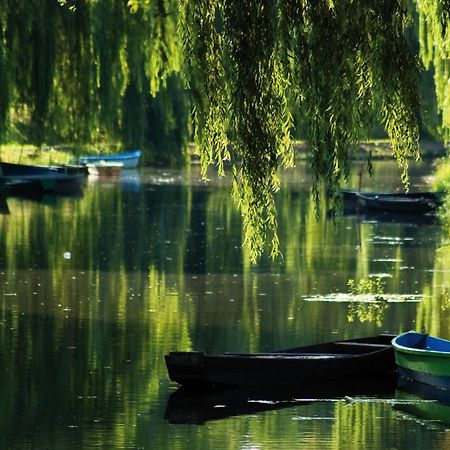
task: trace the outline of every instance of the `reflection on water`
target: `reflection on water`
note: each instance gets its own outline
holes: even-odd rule
[[[228,389],[221,391],[193,391],[182,387],[172,394],[168,400],[165,417],[170,423],[183,424],[203,424],[208,421],[224,419],[233,416],[246,415],[321,402],[336,402],[340,400],[352,401],[352,397],[376,399],[392,399],[397,381],[397,376],[395,373],[382,378],[376,377],[365,379],[350,378],[339,382],[317,383],[309,383],[295,387],[284,388],[278,386],[271,389],[263,388],[244,388]]]
[[[235,415],[200,428],[170,424],[164,417],[169,397],[178,388],[167,379],[163,356],[171,350],[240,351],[261,351],[386,332],[395,333],[425,325],[430,332],[449,338],[450,308],[443,308],[442,292],[450,288],[449,248],[441,248],[441,228],[434,223],[417,225],[344,217],[336,228],[323,213],[318,221],[309,196],[309,179],[302,167],[285,175],[277,198],[283,258],[273,262],[265,258],[258,267],[251,267],[242,244],[241,220],[230,198],[229,179],[211,176],[211,182],[205,185],[194,166],[185,170],[143,170],[112,180],[89,180],[82,197],[56,199],[52,205],[24,198],[7,198],[9,214],[0,215],[0,351],[1,367],[0,446],[6,448],[218,448],[374,448],[446,448],[442,433],[416,427],[414,422],[401,420],[389,401],[357,393],[349,399],[330,396],[325,401],[290,405],[253,415]],[[321,300],[347,294],[347,281],[365,279],[374,274],[385,274],[385,290],[389,306],[377,320],[349,320],[348,303]],[[365,180],[367,188],[389,189],[398,178],[394,165],[383,165],[378,179]],[[411,174],[413,183],[421,184],[421,167]]]
[[[424,424],[428,427],[434,428],[438,427],[446,429],[450,424],[450,392],[410,380],[399,378],[398,385],[398,389],[396,393],[396,399],[405,400],[397,404],[395,409],[404,413],[410,418]]]

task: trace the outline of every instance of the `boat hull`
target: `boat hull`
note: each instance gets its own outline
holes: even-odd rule
[[[121,163],[123,169],[129,169],[136,168],[139,163],[141,155],[141,151],[137,150],[132,152],[116,154],[108,155],[85,156],[78,158],[78,162],[82,164],[94,164],[102,162],[111,163]]]
[[[115,177],[119,176],[123,167],[122,163],[108,163],[102,162],[100,163],[91,163],[86,165],[89,175],[103,176],[110,177]]]
[[[208,355],[202,352],[171,352],[165,359],[170,379],[184,386],[195,388],[203,386],[220,386],[295,385],[301,383],[319,382],[343,379],[370,374],[392,372],[396,369],[393,352],[390,342],[392,336],[378,336],[361,340],[343,341],[290,349],[269,353],[235,354]]]
[[[443,389],[450,390],[450,342],[445,340],[432,337],[421,333],[409,332],[396,337],[393,341],[396,363],[401,377]]]
[[[362,209],[377,211],[414,214],[421,214],[435,211],[437,207],[435,202],[425,198],[419,198],[397,197],[392,196],[376,197],[370,197],[360,194],[358,197],[359,204]]]
[[[78,167],[72,166],[33,166],[0,162],[1,171],[0,180],[0,185],[12,193],[29,192],[68,192],[79,187],[85,178],[85,174]]]
[[[442,204],[441,196],[436,192],[391,193],[379,192],[360,192],[349,190],[342,190],[341,193],[344,204],[344,210],[357,210],[381,212],[387,213],[408,214],[423,214],[433,212]]]

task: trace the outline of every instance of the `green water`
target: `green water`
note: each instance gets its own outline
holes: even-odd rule
[[[450,338],[450,303],[444,292],[450,287],[450,249],[440,225],[412,221],[384,222],[372,217],[345,216],[336,228],[324,213],[318,221],[308,195],[310,179],[302,164],[294,171],[283,175],[278,202],[283,259],[272,262],[266,259],[253,269],[242,246],[241,220],[231,201],[227,178],[201,182],[197,165],[180,171],[147,169],[123,173],[120,179],[88,179],[80,197],[7,198],[0,219],[0,449],[88,449],[93,448],[162,449],[255,449],[290,448],[327,449],[445,448],[450,438],[445,426],[435,427],[435,421],[402,412],[394,389],[379,392],[359,391],[318,397],[316,393],[281,401],[237,402],[231,416],[223,408],[224,397],[198,399],[172,409],[177,386],[168,380],[163,355],[171,350],[260,351],[383,332],[396,333],[425,325],[430,333]],[[390,300],[381,305],[348,300],[347,279],[361,280],[377,274],[382,277]],[[366,189],[397,189],[398,172],[392,163],[376,163],[377,178],[362,180]],[[412,169],[413,187],[426,189],[431,168],[425,164]],[[353,186],[358,182],[356,166]]]

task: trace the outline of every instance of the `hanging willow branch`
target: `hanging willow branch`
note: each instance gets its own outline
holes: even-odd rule
[[[245,240],[254,261],[261,255],[267,241],[272,241],[272,255],[278,254],[277,221],[275,203],[279,169],[292,165],[291,135],[293,128],[292,116],[300,112],[302,127],[310,146],[310,163],[316,199],[322,182],[332,197],[349,173],[350,161],[357,143],[368,136],[372,124],[382,121],[390,138],[394,155],[403,171],[402,180],[408,187],[407,170],[409,157],[418,157],[418,131],[415,117],[418,107],[416,82],[417,62],[404,37],[409,17],[406,8],[407,0],[119,0],[53,0],[19,1],[0,0],[0,79],[2,90],[0,100],[0,130],[6,127],[8,112],[22,106],[42,129],[57,129],[61,136],[88,139],[104,133],[117,139],[129,104],[137,96],[143,104],[142,85],[155,96],[172,75],[183,69],[193,102],[194,135],[200,149],[204,177],[209,164],[215,164],[220,174],[224,174],[224,162],[230,162],[234,179],[233,192],[244,219]],[[436,66],[436,82],[444,123],[450,125],[449,53],[449,0],[417,0],[421,21],[423,58]],[[127,120],[131,125],[145,121],[141,115],[140,120]],[[184,60],[181,60],[179,40],[182,40]]]
[[[277,2],[256,0],[245,2],[238,0],[224,1],[224,34],[227,45],[227,56],[229,60],[230,108],[232,112],[229,133],[232,137],[232,149],[233,161],[239,161],[240,167],[235,162],[233,166],[236,179],[234,190],[235,197],[239,199],[239,205],[244,218],[245,240],[251,251],[251,255],[258,256],[262,253],[268,233],[272,235],[272,255],[278,252],[277,226],[274,194],[279,188],[277,172],[280,157],[286,166],[292,162],[292,150],[290,143],[291,116],[287,108],[286,86],[277,38],[278,25]]]
[[[187,72],[195,103],[195,119],[203,164],[215,162],[222,171],[222,161],[230,157],[235,178],[234,191],[244,218],[245,242],[250,248],[254,261],[263,252],[265,242],[270,235],[272,242],[272,256],[278,252],[277,225],[274,194],[278,188],[277,175],[278,168],[292,164],[292,150],[289,143],[292,124],[290,105],[293,101],[302,114],[305,130],[310,146],[310,161],[314,184],[313,191],[318,199],[318,187],[323,181],[332,197],[349,172],[349,163],[356,145],[369,131],[377,117],[383,122],[391,141],[394,156],[403,170],[403,182],[408,186],[407,170],[409,157],[418,158],[418,132],[415,115],[418,104],[416,84],[417,63],[406,42],[405,33],[408,17],[403,2],[392,0],[342,0],[338,2],[327,0],[244,0],[203,0],[195,3],[185,0],[181,2],[183,41],[187,54]]]

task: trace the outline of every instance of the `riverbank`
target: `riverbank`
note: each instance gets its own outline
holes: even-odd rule
[[[4,162],[31,165],[65,165],[71,163],[74,157],[73,151],[68,148],[54,148],[52,147],[40,149],[32,145],[5,144],[0,146],[0,161]]]
[[[389,140],[385,139],[381,140],[373,140],[361,143],[360,144],[355,155],[355,159],[366,159],[371,154],[372,159],[385,159],[392,158],[392,150]],[[431,159],[445,156],[447,153],[448,147],[442,143],[436,142],[429,140],[421,140],[419,143],[421,154],[423,159]],[[304,141],[295,141],[294,147],[296,158],[300,159],[304,159],[308,158],[309,148],[308,144]]]
[[[72,148],[68,146],[39,148],[32,145],[6,144],[0,146],[0,161],[14,163],[36,165],[64,165],[73,162],[74,157],[74,153]],[[372,159],[385,159],[392,158],[392,151],[388,140],[372,140],[360,144],[355,155],[355,159],[366,159],[371,154]],[[443,157],[447,154],[447,148],[443,143],[439,143],[427,140],[421,140],[420,146],[423,159]],[[304,141],[294,141],[295,158],[300,160],[307,159],[309,155],[309,145]],[[189,147],[189,152],[192,156],[192,159],[197,159],[196,146],[192,143]]]

